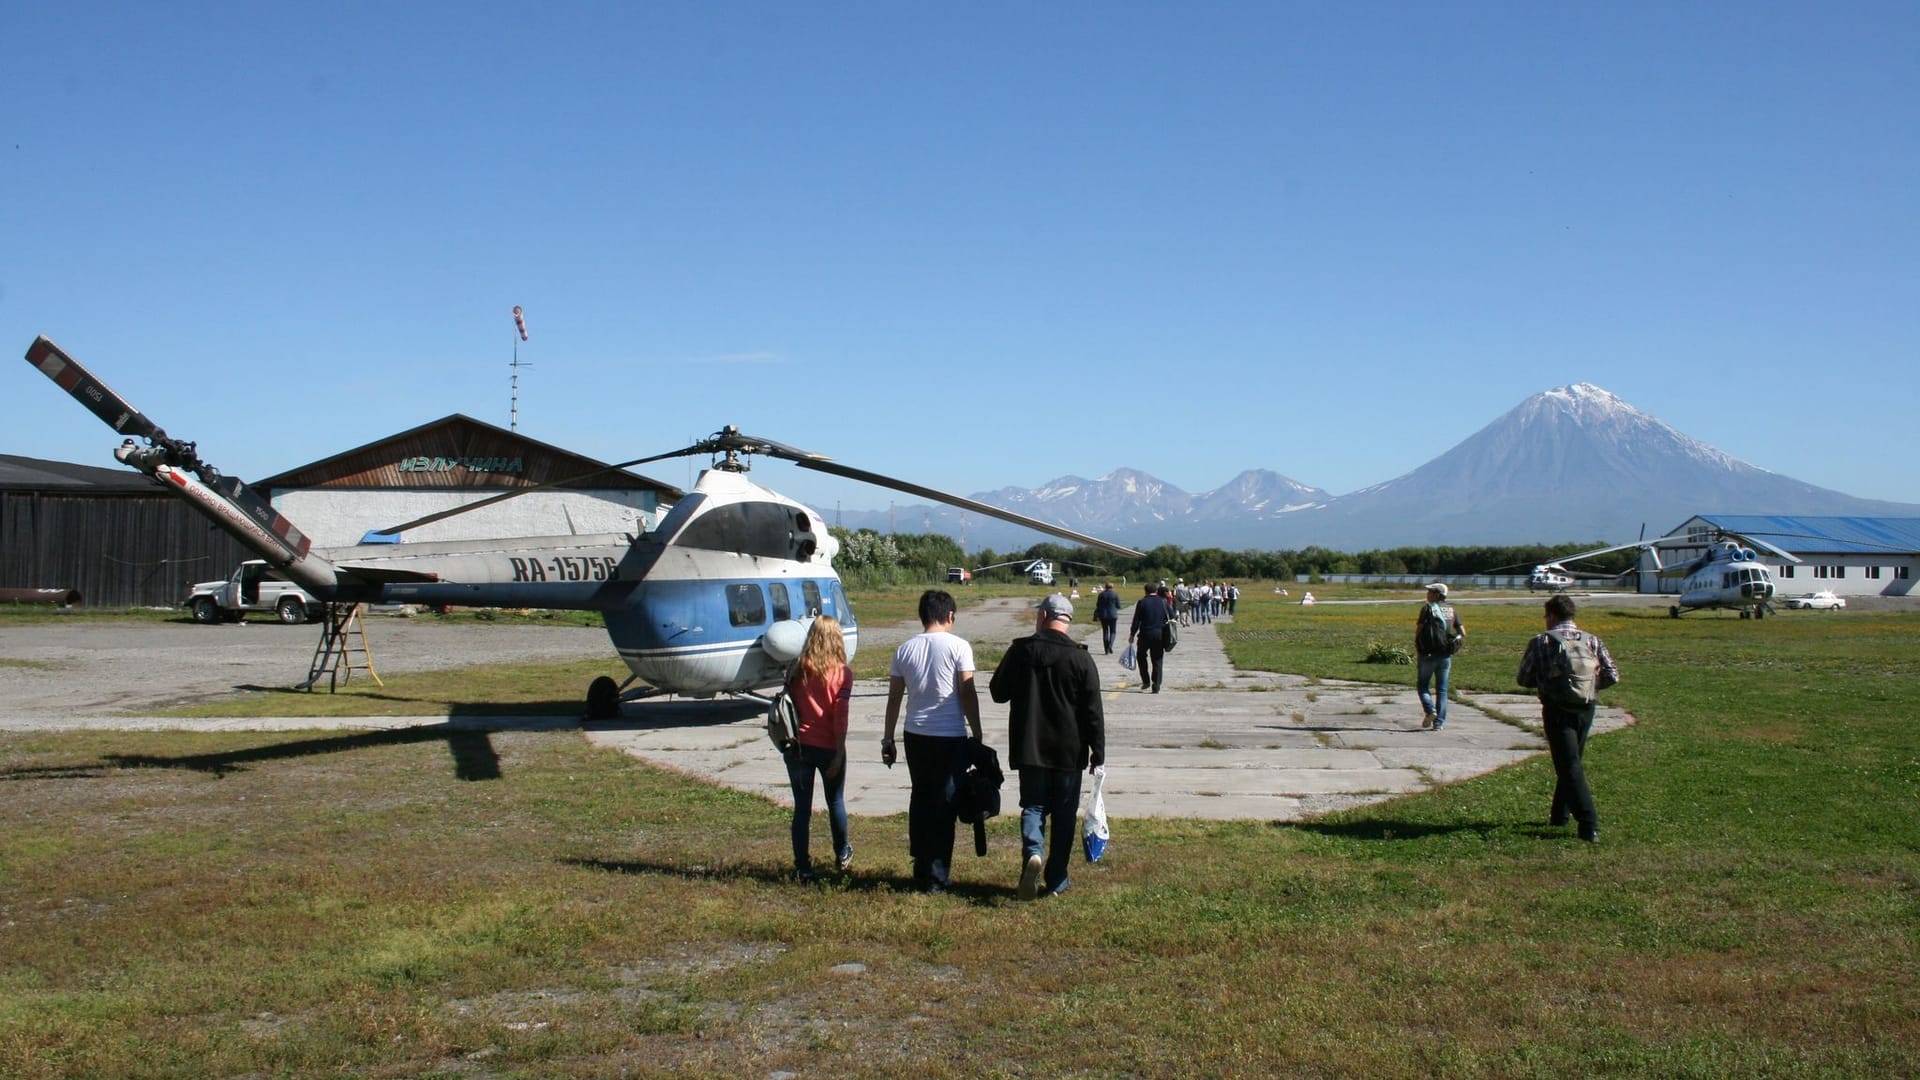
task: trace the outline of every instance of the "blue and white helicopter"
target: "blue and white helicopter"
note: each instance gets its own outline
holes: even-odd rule
[[[1681,578],[1677,599],[1668,609],[1674,619],[1687,610],[1736,609],[1741,619],[1758,619],[1773,611],[1771,601],[1777,589],[1771,570],[1760,562],[1760,548],[1779,561],[1798,564],[1801,560],[1784,549],[1756,536],[1719,532],[1711,536],[1672,536],[1638,541],[1568,555],[1548,565],[1565,573],[1564,565],[1619,551],[1639,549],[1659,578]],[[1671,565],[1662,564],[1660,551],[1671,548],[1700,550],[1696,557]]]
[[[759,455],[943,502],[1083,544],[1137,557],[1143,553],[991,505],[853,467],[729,427],[687,447],[607,466],[605,472],[675,457],[711,454],[710,466],[652,532],[355,545],[320,549],[257,493],[198,458],[195,444],[173,438],[43,336],[29,347],[26,359],[127,439],[114,456],[187,500],[281,572],[335,609],[325,632],[337,633],[351,604],[380,602],[602,611],[611,641],[632,675],[623,684],[602,676],[587,689],[587,717],[599,720],[617,715],[622,701],[664,694],[765,698],[800,652],[813,617],[827,613],[843,624],[849,657],[857,650],[858,624],[832,563],[839,544],[813,510],[748,480],[749,457]],[[591,473],[509,492],[381,530],[390,536],[531,491],[579,482]]]

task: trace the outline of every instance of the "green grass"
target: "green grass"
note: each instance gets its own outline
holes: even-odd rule
[[[1920,707],[1920,622],[1906,614],[1682,618],[1600,602],[1580,622],[1608,638],[1625,681],[1607,696],[1639,720],[1588,749],[1605,844],[1592,850],[1542,825],[1552,774],[1541,759],[1430,793],[1298,825],[1117,820],[1108,862],[1075,868],[1075,891],[1038,905],[1014,901],[1015,822],[995,820],[990,858],[959,857],[957,893],[932,899],[907,892],[904,819],[855,819],[856,875],[815,889],[787,882],[786,813],[766,802],[590,748],[576,732],[479,734],[437,728],[376,734],[30,734],[0,738],[0,1076],[366,1075],[880,1075],[1887,1076],[1920,1072]],[[1223,635],[1242,666],[1405,685],[1411,669],[1364,663],[1366,642],[1411,638],[1414,605],[1312,607],[1248,596]],[[1469,637],[1455,674],[1467,692],[1507,690],[1539,605],[1462,606]]]

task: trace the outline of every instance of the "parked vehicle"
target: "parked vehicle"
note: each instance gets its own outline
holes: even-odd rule
[[[1790,609],[1838,610],[1846,608],[1846,600],[1830,590],[1823,590],[1800,596],[1784,598],[1784,605]]]
[[[241,620],[249,612],[272,612],[282,623],[297,624],[322,617],[325,605],[296,584],[288,580],[263,560],[250,560],[242,563],[228,579],[193,584],[183,606],[190,610],[194,622],[205,625]]]

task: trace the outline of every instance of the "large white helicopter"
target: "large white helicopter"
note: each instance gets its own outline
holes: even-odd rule
[[[816,512],[747,479],[751,454],[786,459],[795,465],[941,501],[1089,546],[1137,557],[1143,553],[994,506],[833,462],[823,456],[727,428],[690,446],[605,467],[622,469],[672,457],[711,454],[711,464],[653,532],[356,545],[319,549],[261,496],[199,459],[194,443],[174,439],[43,336],[29,347],[26,359],[127,439],[113,455],[181,496],[315,597],[335,605],[376,602],[594,610],[602,612],[611,641],[632,675],[622,684],[604,676],[587,689],[587,716],[600,719],[617,715],[621,701],[660,694],[761,696],[782,682],[785,666],[798,656],[813,616],[831,614],[843,625],[849,657],[858,649],[858,623],[831,562],[839,547]],[[584,480],[577,476],[484,499],[379,531],[390,536],[525,493]]]
[[[1776,545],[1752,535],[1717,532],[1710,537],[1673,536],[1637,541],[1569,555],[1538,569],[1557,567],[1619,551],[1638,549],[1651,558],[1655,572],[1662,578],[1682,578],[1676,602],[1669,607],[1670,616],[1677,618],[1686,610],[1733,609],[1743,618],[1762,618],[1773,611],[1771,601],[1777,589],[1770,569],[1761,563],[1758,548],[1785,562],[1798,563],[1800,559]],[[1662,564],[1660,551],[1674,549],[1704,549],[1692,559],[1672,565]]]

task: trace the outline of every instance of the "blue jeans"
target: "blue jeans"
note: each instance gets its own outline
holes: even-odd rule
[[[1436,728],[1445,723],[1449,685],[1451,657],[1442,655],[1418,657],[1417,694],[1424,711],[1434,714]],[[1428,692],[1429,682],[1435,683],[1434,694],[1430,699]]]
[[[909,835],[915,887],[924,890],[948,888],[956,828],[953,799],[968,763],[968,740],[965,736],[945,737],[904,733],[903,738],[911,785],[909,809]]]
[[[796,752],[784,755],[794,799],[791,832],[795,869],[803,873],[811,870],[809,840],[815,773],[819,773],[824,782],[824,792],[835,854],[839,858],[851,857],[847,811],[844,799],[846,772],[844,759],[836,772],[828,771],[836,755],[835,750],[799,744]]]
[[[1019,771],[1023,858],[1045,854],[1044,884],[1046,891],[1053,891],[1066,884],[1075,837],[1075,826],[1080,797],[1081,775],[1080,771],[1021,765]],[[1051,827],[1051,840],[1047,843],[1046,830]]]

